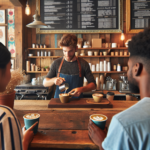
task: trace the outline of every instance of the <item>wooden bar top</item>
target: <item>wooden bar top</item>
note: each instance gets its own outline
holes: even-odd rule
[[[63,149],[82,149],[87,148],[94,149],[98,149],[98,148],[90,139],[88,135],[88,128],[89,116],[92,114],[103,114],[107,116],[108,118],[106,125],[109,126],[111,120],[114,115],[128,108],[138,102],[136,101],[114,101],[112,102],[113,106],[113,108],[48,108],[48,106],[49,100],[15,100],[14,106],[14,110],[20,122],[22,127],[24,126],[23,118],[23,114],[24,115],[28,113],[40,113],[39,129],[37,134],[35,135],[33,140],[30,145],[30,149],[35,149],[40,148],[43,150],[47,148],[51,148],[56,149],[54,148]]]

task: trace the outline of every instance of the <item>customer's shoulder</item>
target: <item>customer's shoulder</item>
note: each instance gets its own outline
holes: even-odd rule
[[[141,100],[140,101],[133,105],[129,108],[121,112],[114,116],[123,126],[128,126],[132,124],[132,125],[138,122],[138,123],[142,123],[146,121],[150,121],[150,97],[149,99],[145,98]]]
[[[6,117],[12,117],[10,116],[15,117],[15,113],[14,112],[11,108],[4,105],[0,105],[0,119],[3,119],[1,118],[5,116]]]

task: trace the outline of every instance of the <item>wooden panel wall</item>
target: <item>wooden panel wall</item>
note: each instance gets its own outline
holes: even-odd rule
[[[10,0],[0,0],[0,9],[4,10],[9,9],[14,9],[15,13],[15,41],[16,53],[15,64],[15,68],[20,68],[22,71],[23,66],[22,68],[23,60],[22,62],[23,58],[23,43],[22,38],[23,40],[22,23],[23,25],[22,20],[23,20],[22,17],[22,8],[24,8],[20,6],[18,0],[16,0],[16,1],[18,3],[15,3],[15,1],[15,0],[11,0],[13,1],[11,3]],[[16,6],[14,6],[14,4],[18,5]]]
[[[57,39],[57,42],[62,36],[62,34],[56,34],[58,35],[52,34],[36,34],[36,30],[35,29],[27,28],[26,25],[27,24],[33,21],[33,20],[32,16],[35,14],[36,4],[35,6],[36,0],[28,0],[30,8],[31,8],[31,14],[30,16],[26,16],[23,11],[23,43],[24,41],[23,47],[24,53],[27,48],[31,48],[32,47],[32,43],[42,44],[46,44],[48,46],[46,47],[55,48],[56,46],[56,40],[54,39]],[[102,38],[103,43],[116,43],[120,44],[121,48],[123,46],[123,42],[120,39],[121,34],[120,33],[106,34],[102,33],[100,33],[95,34],[83,34],[81,35],[84,41],[91,41],[92,38]],[[53,60],[48,58],[46,59],[40,59],[32,60],[36,65],[40,65],[41,67],[50,66]],[[124,11],[123,15],[124,33],[126,33],[126,0],[124,0],[123,3],[123,13]],[[118,60],[121,64],[122,65],[126,65],[128,60],[128,58],[121,59],[119,58],[117,59],[111,58],[112,65],[118,63]],[[99,61],[99,58],[86,58],[87,61],[93,63],[95,63]],[[62,51],[56,51],[52,50],[53,55],[57,55],[61,56],[62,55]],[[119,79],[119,74],[107,74],[109,75],[113,78]],[[129,39],[135,34],[125,34],[125,42],[128,38]],[[35,77],[43,75],[47,75],[45,74],[32,74],[31,77],[35,76]],[[24,8],[25,6],[25,2],[22,1],[24,0],[20,0],[23,5]],[[23,66],[25,70],[25,53],[24,55],[24,66]],[[94,74],[95,77],[99,76],[99,74]],[[34,53],[36,53],[35,51]]]

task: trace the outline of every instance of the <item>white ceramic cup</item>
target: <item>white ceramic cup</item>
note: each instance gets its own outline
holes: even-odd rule
[[[33,54],[29,54],[30,57],[34,55]]]
[[[116,48],[117,47],[117,43],[112,43],[112,48]]]
[[[93,52],[92,51],[88,51],[88,56],[92,56],[93,54]]]

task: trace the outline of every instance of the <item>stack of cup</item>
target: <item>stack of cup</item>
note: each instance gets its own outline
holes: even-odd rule
[[[87,86],[88,84],[87,80],[84,76],[84,81],[83,86]]]
[[[100,61],[100,71],[103,71],[103,63],[104,62]]]
[[[30,71],[30,61],[26,61],[26,71]]]
[[[97,88],[95,89],[100,90],[100,84],[99,79],[100,78],[96,77],[96,82]]]
[[[92,72],[95,72],[95,65],[92,65]]]
[[[92,70],[92,66],[90,62],[89,65],[91,70]]]
[[[100,71],[100,64],[96,64],[96,71]]]

